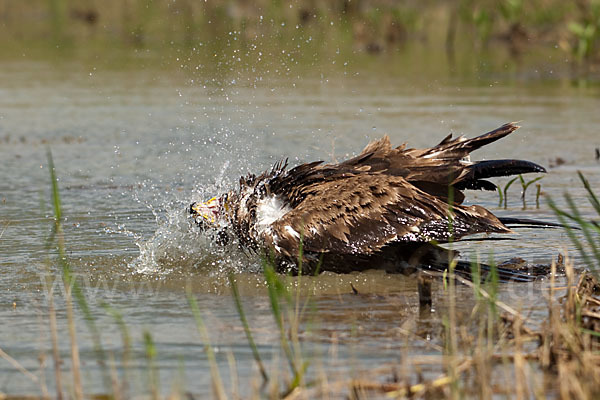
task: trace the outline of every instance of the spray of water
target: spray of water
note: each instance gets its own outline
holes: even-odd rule
[[[147,204],[154,216],[156,227],[154,232],[150,238],[137,238],[136,243],[139,249],[139,256],[128,265],[136,273],[166,275],[174,273],[187,273],[213,275],[220,275],[229,271],[246,271],[258,269],[260,265],[260,259],[241,250],[237,242],[233,241],[225,245],[216,243],[216,231],[199,229],[189,215],[188,210],[190,203],[198,201],[204,201],[216,194],[223,191],[227,181],[225,177],[230,162],[226,161],[220,170],[214,184],[197,188],[191,195],[179,197],[166,201],[160,208]]]
[[[190,76],[188,87],[176,88],[182,108],[180,125],[165,133],[165,139],[160,145],[156,161],[163,169],[157,168],[153,163],[148,184],[142,188],[138,201],[150,209],[154,216],[156,225],[151,237],[135,239],[140,253],[129,265],[136,273],[167,274],[177,271],[191,271],[195,273],[218,274],[231,269],[245,271],[261,269],[258,256],[245,254],[234,241],[223,246],[216,243],[213,232],[200,230],[190,219],[187,210],[191,202],[204,201],[236,186],[238,178],[254,169],[266,169],[273,162],[269,158],[286,150],[276,144],[276,133],[271,126],[274,113],[285,105],[287,97],[276,90],[280,86],[289,87],[290,80],[294,89],[301,76],[293,74],[303,46],[310,46],[313,37],[305,38],[299,33],[298,42],[282,53],[275,53],[258,38],[250,42],[248,46],[240,46],[239,32],[233,31],[223,38],[226,45],[215,61],[208,64],[195,64],[194,54],[205,54],[206,46],[200,42],[188,56],[177,55],[176,61]],[[279,119],[289,121],[284,125],[291,135],[304,128],[284,107]],[[177,185],[184,188],[183,192],[171,191],[165,196],[165,188]],[[192,186],[196,188],[191,194],[184,189]],[[174,175],[166,172],[176,170]]]

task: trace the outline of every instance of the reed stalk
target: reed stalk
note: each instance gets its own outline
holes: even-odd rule
[[[229,366],[230,379],[231,389],[231,398],[234,400],[240,399],[239,390],[239,379],[237,369],[236,361],[233,353],[230,349],[227,353],[227,358]]]
[[[235,303],[237,311],[244,329],[249,345],[252,351],[253,356],[259,368],[259,370],[263,379],[263,382],[267,382],[269,378],[261,359],[258,349],[254,341],[241,301],[241,299],[235,278],[231,272],[228,277]]]
[[[447,359],[445,363],[448,371],[448,378],[450,379],[451,399],[456,400],[460,397],[458,382],[458,374],[457,370],[458,364],[457,354],[458,346],[457,331],[456,308],[456,277],[454,271],[458,261],[455,257],[449,260],[447,279],[447,284],[448,316],[444,318],[445,334],[445,347]],[[454,238],[453,234],[454,230],[453,218],[454,192],[453,186],[449,184],[448,199],[448,208],[447,213],[449,238],[448,243],[450,251],[452,251]]]
[[[529,186],[542,179],[544,178],[542,177],[537,177],[527,182],[526,182],[521,174],[518,175],[518,176],[520,183],[522,187],[521,199],[523,204],[523,209],[526,209],[526,192]],[[539,189],[538,187],[538,191],[539,193]]]
[[[65,296],[69,336],[70,338],[74,397],[78,400],[82,400],[83,396],[83,392],[81,380],[79,351],[78,347],[74,317],[71,291],[74,280],[68,263],[66,259],[66,255],[64,237],[62,226],[62,214],[58,182],[51,152],[48,150],[47,155],[51,181],[53,206],[54,206],[54,233],[56,237],[58,250],[59,262],[62,268],[62,276],[65,289]]]
[[[58,180],[51,152],[48,148],[47,152],[48,164],[50,171],[52,194],[52,200],[55,219],[55,223],[53,233],[49,239],[47,248],[49,249],[52,239],[56,238],[58,253],[66,299],[68,327],[70,334],[71,341],[75,340],[75,344],[71,343],[71,352],[76,355],[73,364],[78,367],[73,371],[74,382],[78,382],[81,387],[81,382],[79,368],[79,357],[76,340],[76,331],[74,319],[72,299],[74,295],[77,304],[84,315],[84,319],[91,334],[94,347],[94,351],[101,370],[105,386],[110,388],[110,375],[106,363],[106,356],[102,344],[100,334],[95,322],[95,318],[83,292],[72,271],[66,255],[66,249],[64,235],[62,227],[62,209],[58,184]],[[50,293],[49,302],[50,306],[54,308],[53,294]],[[52,287],[48,280],[51,275],[49,269],[47,272],[47,283],[48,287]],[[76,397],[78,394],[77,385],[74,385]]]
[[[515,178],[510,179],[505,185],[503,189],[503,195],[504,205],[504,209],[507,209],[507,207],[508,193],[507,195],[508,190],[513,183],[517,180],[517,177],[513,177]]]
[[[54,293],[52,287],[52,278],[51,263],[49,254],[54,236],[54,232],[53,231],[47,239],[46,237],[45,249],[47,254],[46,257],[45,268],[46,274],[44,277],[45,288],[47,289],[48,311],[48,316],[50,328],[51,342],[56,395],[56,400],[62,400],[63,396],[62,382],[61,365],[62,364],[58,345],[58,339],[56,313],[54,301]],[[40,209],[45,212],[46,206],[40,195]]]
[[[600,240],[598,239],[600,234],[600,225],[595,221],[590,221],[583,217],[571,196],[566,192],[564,196],[569,210],[562,209],[558,207],[555,201],[550,197],[547,198],[549,207],[554,211],[557,217],[563,226],[569,238],[580,254],[587,266],[598,280],[600,277]],[[592,189],[589,183],[582,173],[578,171],[578,175],[588,195],[588,200],[600,218],[600,203],[595,193]],[[575,229],[569,224],[574,222],[583,233],[587,246],[583,242],[576,233]]]
[[[265,261],[263,269],[266,279],[272,314],[279,330],[280,342],[282,348],[285,354],[291,370],[294,376],[298,376],[298,371],[294,359],[293,353],[287,338],[284,322],[284,318],[279,299],[280,296],[290,296],[281,282],[277,277],[274,268]]]
[[[123,377],[120,385],[117,385],[118,391],[114,392],[116,397],[117,393],[124,395],[120,397],[127,397],[129,377],[130,362],[131,356],[131,337],[124,318],[123,317],[122,313],[105,303],[101,304],[101,305],[109,315],[113,317],[121,332],[121,337],[123,349],[121,364],[123,371]],[[115,378],[111,377],[113,382]]]
[[[196,300],[191,291],[191,285],[186,288],[188,301],[190,305],[191,310],[196,322],[197,328],[204,343],[204,347],[210,366],[214,395],[219,400],[223,400],[227,399],[226,393],[224,387],[219,371],[214,351],[210,343],[210,339],[199,308]]]
[[[39,384],[39,378],[28,370],[20,363],[0,348],[0,358],[4,359],[16,369],[32,381],[32,383]]]
[[[50,327],[52,353],[54,365],[54,377],[56,389],[56,400],[62,400],[63,396],[60,353],[58,347],[58,338],[56,314],[54,302],[54,296],[51,284],[49,266],[47,269],[47,274],[45,278],[47,287],[49,288],[48,293],[48,315]]]
[[[144,345],[146,358],[148,366],[148,377],[151,394],[153,400],[160,400],[160,392],[159,385],[160,379],[158,370],[156,364],[157,351],[152,336],[150,332],[146,330],[143,334]]]

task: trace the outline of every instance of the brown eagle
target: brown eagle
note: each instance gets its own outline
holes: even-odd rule
[[[437,245],[459,240],[469,234],[512,232],[503,221],[479,205],[463,206],[464,189],[493,190],[497,187],[486,178],[536,172],[546,172],[544,168],[532,162],[512,159],[471,161],[469,155],[473,151],[508,135],[519,128],[515,123],[508,123],[492,131],[471,139],[449,135],[433,148],[411,149],[404,144],[394,148],[387,136],[372,142],[357,156],[337,164],[325,164],[321,161],[302,164],[288,170],[286,160],[257,176],[252,174],[241,178],[239,188],[203,203],[191,203],[189,210],[195,222],[203,228],[214,228],[221,243],[235,236],[242,247],[259,251],[274,259],[279,270],[297,273],[313,273],[326,270],[340,273],[373,269],[407,273],[419,269],[444,270],[458,254]],[[500,278],[527,280],[527,275],[512,271],[499,269]],[[457,270],[468,274],[471,265],[465,261],[457,263]]]

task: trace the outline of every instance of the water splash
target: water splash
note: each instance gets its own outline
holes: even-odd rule
[[[167,275],[173,273],[204,273],[210,275],[221,274],[230,270],[241,271],[252,269],[254,261],[244,253],[238,249],[235,244],[219,245],[214,242],[210,232],[200,232],[188,219],[186,207],[176,210],[172,210],[168,213],[166,222],[160,222],[151,239],[135,241],[141,254],[128,265],[137,273]]]
[[[211,276],[220,275],[229,271],[239,272],[257,271],[260,267],[260,261],[258,257],[244,253],[235,240],[225,245],[217,244],[215,239],[216,233],[209,230],[201,231],[195,224],[189,215],[188,208],[192,202],[205,200],[209,194],[219,193],[224,181],[223,177],[229,163],[225,163],[214,185],[209,185],[210,191],[199,187],[190,198],[172,201],[161,208],[149,207],[155,217],[156,228],[152,236],[146,240],[139,238],[135,240],[140,252],[139,256],[129,263],[129,267],[136,273],[166,275],[177,273],[206,274]]]

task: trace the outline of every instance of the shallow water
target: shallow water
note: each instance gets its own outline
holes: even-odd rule
[[[357,153],[371,140],[387,132],[394,143],[420,147],[435,144],[450,131],[471,136],[488,131],[508,121],[522,120],[520,131],[474,155],[480,158],[523,158],[548,166],[560,157],[565,163],[549,170],[541,182],[543,192],[564,206],[563,192],[569,192],[586,217],[594,216],[575,171],[582,170],[594,188],[600,187],[600,165],[594,158],[594,149],[600,146],[600,88],[593,85],[575,86],[568,80],[504,82],[501,78],[418,80],[368,71],[333,71],[326,76],[251,77],[247,72],[229,79],[158,69],[99,69],[84,63],[3,62],[0,71],[0,336],[0,348],[36,375],[41,370],[51,391],[53,385],[47,315],[47,291],[44,287],[48,266],[56,276],[54,251],[48,251],[46,243],[52,228],[47,149],[52,151],[60,182],[67,253],[99,325],[104,349],[114,357],[121,371],[124,352],[119,325],[102,305],[107,304],[122,314],[132,341],[127,369],[133,391],[148,392],[143,332],[150,332],[156,347],[162,393],[178,387],[199,395],[211,392],[208,362],[185,295],[188,286],[197,298],[223,375],[231,376],[227,355],[233,355],[242,388],[259,378],[229,291],[226,273],[233,268],[261,355],[275,371],[283,361],[259,260],[234,249],[217,249],[197,233],[184,214],[188,204],[236,186],[239,175],[261,171],[284,156],[293,164],[318,159],[339,160]],[[437,351],[442,344],[439,317],[445,307],[443,290],[435,290],[433,314],[419,314],[415,278],[371,272],[347,275],[324,274],[315,278],[301,278],[304,293],[314,295],[309,320],[300,333],[306,353],[317,361],[312,373],[351,374],[400,359],[401,352],[418,355]],[[568,251],[579,267],[583,265],[562,229],[523,229],[506,241],[465,242],[458,246],[467,257],[506,259],[517,255],[533,262],[548,262],[560,252]],[[497,208],[497,193],[468,192],[468,201],[486,206],[499,215],[556,220],[544,200],[535,208],[535,187],[527,191],[527,210],[522,210],[518,181],[510,188],[508,210]],[[548,285],[543,281],[527,285],[503,285],[499,297],[539,322],[545,315],[541,299]],[[82,356],[84,386],[87,393],[107,392],[95,355],[91,336],[79,311],[76,328]],[[39,394],[43,388],[0,358],[0,392],[12,394]],[[69,350],[61,283],[55,282],[63,370],[69,370]],[[467,315],[475,301],[467,287],[459,287],[460,307]]]

